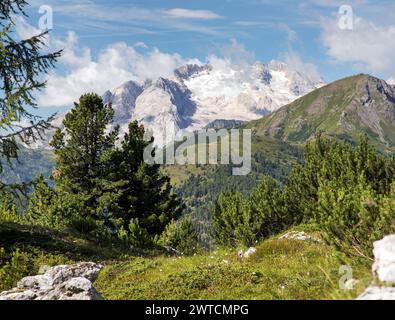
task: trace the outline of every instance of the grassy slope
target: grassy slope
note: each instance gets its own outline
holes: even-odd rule
[[[103,263],[110,261],[120,261],[131,257],[129,253],[116,248],[110,244],[103,245],[91,239],[84,238],[77,234],[64,231],[62,232],[45,228],[28,226],[12,223],[0,222],[0,292],[14,287],[19,280],[26,276],[38,274],[39,270],[42,265],[52,266],[56,265],[81,261],[93,261]]]
[[[271,136],[288,142],[292,144],[303,144],[307,141],[313,138],[316,132],[322,131],[332,136],[354,141],[358,141],[360,135],[366,133],[374,145],[380,150],[391,152],[395,151],[394,132],[394,125],[383,115],[384,109],[389,108],[390,101],[385,101],[378,91],[374,88],[373,83],[380,80],[362,74],[339,80],[312,92],[281,108],[277,111],[261,119],[249,122],[245,127],[253,129],[255,135],[263,137]],[[362,98],[366,93],[366,86],[372,86],[372,100],[375,108],[380,116],[380,125],[387,143],[385,144],[380,139],[378,135],[372,131],[372,128],[365,125],[357,114],[355,107],[362,109]],[[347,112],[347,128],[341,127],[340,122],[343,112]]]
[[[45,254],[59,255],[70,261],[76,261],[89,259],[93,261],[100,261],[118,259],[122,256],[123,252],[109,245],[102,245],[91,239],[84,238],[76,233],[72,233],[65,231],[59,231],[40,227],[0,222],[0,246],[9,250],[19,249],[26,251],[39,251]]]
[[[238,257],[236,249],[223,249],[190,257],[179,257],[135,258],[127,262],[107,265],[101,273],[95,285],[106,299],[141,299],[145,300],[150,299],[160,300],[165,299],[308,299],[354,299],[371,281],[370,268],[365,264],[352,265],[354,278],[361,280],[357,287],[350,291],[339,290],[339,267],[344,264],[333,249],[323,244],[293,240],[286,240],[270,239],[257,246],[257,252],[248,259],[243,260]]]
[[[83,238],[75,234],[36,227],[26,226],[3,222],[0,226],[0,247],[11,253],[17,249],[25,256],[18,258],[14,264],[5,268],[0,255],[0,291],[11,288],[24,276],[37,274],[41,265],[53,265],[83,261],[95,261],[105,265],[95,286],[105,299],[151,299],[155,300],[170,299],[328,299],[354,299],[371,281],[371,273],[369,264],[339,258],[339,254],[332,248],[322,243],[306,242],[295,240],[279,240],[277,236],[256,246],[257,252],[248,259],[241,260],[237,254],[238,249],[220,249],[210,252],[203,252],[191,257],[179,257],[159,255],[151,252],[149,256],[122,251],[110,245],[100,245],[92,239]],[[339,267],[346,264],[353,267],[353,274],[355,279],[361,280],[355,290],[345,291],[339,289]]]

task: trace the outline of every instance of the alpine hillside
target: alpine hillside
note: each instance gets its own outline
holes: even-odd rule
[[[384,81],[368,75],[361,74],[340,80],[314,91],[271,114],[259,120],[249,123],[247,127],[254,129],[255,135],[261,137],[273,137],[292,144],[303,144],[314,137],[317,131],[321,131],[328,135],[351,141],[357,141],[360,134],[366,133],[370,139],[381,151],[395,152],[395,87],[388,84]]]

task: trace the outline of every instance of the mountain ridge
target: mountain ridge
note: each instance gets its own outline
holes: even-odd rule
[[[357,141],[359,135],[366,133],[374,144],[382,150],[395,152],[395,87],[388,84],[383,80],[366,74],[360,74],[338,80],[322,87],[302,97],[261,119],[249,123],[247,127],[254,129],[257,135],[263,137],[273,137],[291,143],[302,144],[313,138],[318,131],[322,131],[327,134],[348,140]]]
[[[112,103],[114,111],[114,120],[112,126],[120,125],[121,133],[126,132],[129,121],[136,120],[154,134],[157,145],[162,146],[186,131],[192,132],[204,128],[215,120],[226,120],[251,121],[271,112],[324,84],[323,79],[313,79],[308,75],[304,75],[282,62],[274,60],[267,64],[259,62],[246,66],[231,65],[219,66],[188,64],[175,69],[172,77],[165,78],[161,77],[141,83],[134,81],[128,81],[111,90],[107,90],[102,96],[104,103]],[[44,143],[32,146],[32,148],[47,148],[50,137]],[[64,114],[57,117],[56,127],[58,128]],[[48,132],[49,137],[54,132]],[[165,130],[168,137],[164,137]]]

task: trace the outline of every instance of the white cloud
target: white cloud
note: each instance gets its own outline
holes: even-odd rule
[[[211,11],[207,10],[192,10],[180,8],[176,8],[165,11],[169,16],[177,18],[184,18],[195,19],[210,20],[222,18],[222,17],[215,13]]]
[[[159,49],[155,48],[148,49],[144,54],[137,51],[135,46],[129,46],[123,42],[116,43],[108,46],[98,54],[97,58],[93,57],[89,48],[78,48],[78,40],[74,32],[70,32],[64,42],[58,39],[52,41],[52,45],[58,48],[65,48],[64,53],[59,62],[68,71],[64,74],[60,74],[55,71],[48,75],[46,79],[48,83],[46,88],[38,97],[38,104],[42,107],[56,107],[71,106],[73,102],[77,100],[81,94],[88,92],[95,92],[101,95],[107,90],[118,86],[124,82],[131,80],[142,82],[148,79],[155,79],[160,76],[169,77],[173,75],[174,69],[186,63],[201,63],[197,60],[189,60],[185,59],[178,54],[170,54],[161,52]]]
[[[243,66],[245,65],[249,65],[253,64],[256,60],[255,54],[254,53],[247,50],[244,45],[240,43],[235,39],[231,39],[230,44],[228,45],[223,46],[220,51],[221,51],[221,55],[226,59],[230,61],[233,65]]]
[[[27,39],[38,35],[42,33],[43,31],[29,24],[22,16],[15,15],[12,17],[15,27],[15,31],[17,35],[20,39]]]
[[[130,33],[150,33],[155,32],[160,33],[168,30],[179,31],[187,31],[205,34],[212,34],[218,35],[222,34],[213,26],[208,27],[204,24],[208,20],[214,20],[223,18],[215,12],[208,10],[194,10],[182,8],[171,8],[167,9],[159,8],[149,8],[137,6],[131,3],[125,3],[121,5],[113,5],[113,3],[100,3],[90,0],[34,0],[32,4],[37,7],[43,4],[53,6],[55,15],[66,17],[70,28],[93,26],[99,26],[103,31],[114,31],[114,25],[119,25],[121,23],[123,28]]]
[[[160,77],[172,77],[175,68],[188,63],[204,64],[197,59],[186,59],[177,53],[171,54],[162,52],[157,48],[150,48],[141,44],[130,46],[123,42],[116,43],[108,46],[98,54],[97,58],[93,57],[89,48],[78,48],[78,40],[75,33],[70,32],[64,41],[52,39],[52,45],[58,48],[62,47],[66,49],[60,61],[67,71],[64,75],[54,72],[48,75],[47,79],[48,83],[47,87],[38,98],[39,105],[43,107],[55,107],[72,106],[73,102],[77,100],[81,94],[88,92],[95,92],[102,95],[106,90],[112,89],[129,80],[134,80],[141,83],[148,79],[154,80]],[[230,69],[237,70],[239,79],[251,77],[251,67],[256,61],[255,54],[247,50],[244,46],[233,39],[230,44],[221,48],[219,56],[211,55],[207,57],[207,62],[215,69],[230,71]],[[292,68],[310,76],[312,80],[321,79],[314,65],[303,63],[299,56],[294,52],[290,52],[281,56]],[[143,48],[143,53],[137,50]]]
[[[141,48],[148,49],[148,47],[144,42],[140,41],[138,43],[137,41],[134,45],[135,48]]]
[[[289,51],[280,55],[280,58],[292,69],[302,74],[310,80],[308,81],[315,82],[322,82],[324,81],[319,72],[317,68],[314,64],[302,61],[301,57],[294,51],[291,48]]]
[[[386,82],[391,85],[394,86],[395,86],[395,78],[394,77],[390,77]]]
[[[354,17],[354,23],[353,30],[343,30],[338,27],[337,19],[323,19],[321,23],[322,29],[322,33],[321,38],[324,44],[327,48],[327,53],[336,62],[353,64],[370,72],[378,73],[388,76],[395,74],[395,65],[393,62],[395,54],[395,25],[381,26],[358,17]]]

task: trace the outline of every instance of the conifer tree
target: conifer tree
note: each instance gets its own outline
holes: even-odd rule
[[[56,185],[57,192],[61,195],[67,196],[74,195],[74,199],[69,199],[73,205],[83,206],[84,210],[79,213],[82,217],[88,217],[98,220],[104,220],[109,218],[108,214],[116,210],[115,206],[117,194],[113,192],[113,187],[107,178],[109,156],[114,149],[118,133],[118,127],[106,134],[106,128],[112,121],[114,113],[111,106],[103,104],[102,98],[94,93],[82,95],[75,107],[66,115],[63,122],[64,130],[57,130],[50,144],[54,148],[56,164],[56,168],[53,175]]]
[[[112,180],[120,184],[121,195],[118,202],[119,211],[124,222],[124,227],[128,228],[131,220],[137,218],[139,222],[139,226],[147,231],[151,235],[157,235],[162,233],[167,224],[173,219],[177,219],[181,213],[181,208],[180,203],[176,196],[172,191],[169,177],[162,174],[160,170],[160,166],[156,164],[152,165],[148,164],[144,161],[144,150],[153,140],[147,141],[144,136],[145,131],[143,126],[138,125],[137,121],[134,121],[129,124],[128,131],[124,136],[120,147],[114,154],[111,160],[113,167]]]
[[[30,113],[29,107],[36,107],[33,93],[45,87],[45,83],[41,76],[53,67],[61,52],[47,53],[43,53],[41,49],[45,46],[44,42],[47,32],[44,32],[28,39],[16,40],[13,33],[14,23],[11,16],[19,14],[24,15],[24,8],[27,6],[27,2],[23,0],[2,0],[0,4],[0,133],[0,156],[4,159],[8,160],[12,158],[17,158],[18,150],[18,140],[27,144],[40,138],[45,130],[50,127],[49,123],[53,117],[47,119],[43,119]],[[0,181],[0,193],[11,189],[4,183]],[[28,126],[22,126],[21,122],[29,122]],[[0,162],[0,174],[2,170],[2,166]],[[18,186],[11,186],[15,188]]]
[[[48,184],[42,174],[39,174],[33,182],[33,191],[29,198],[29,204],[27,212],[25,215],[25,219],[30,223],[53,227],[59,226],[61,221],[61,217],[56,214],[55,206],[56,200],[56,195],[54,191]]]

